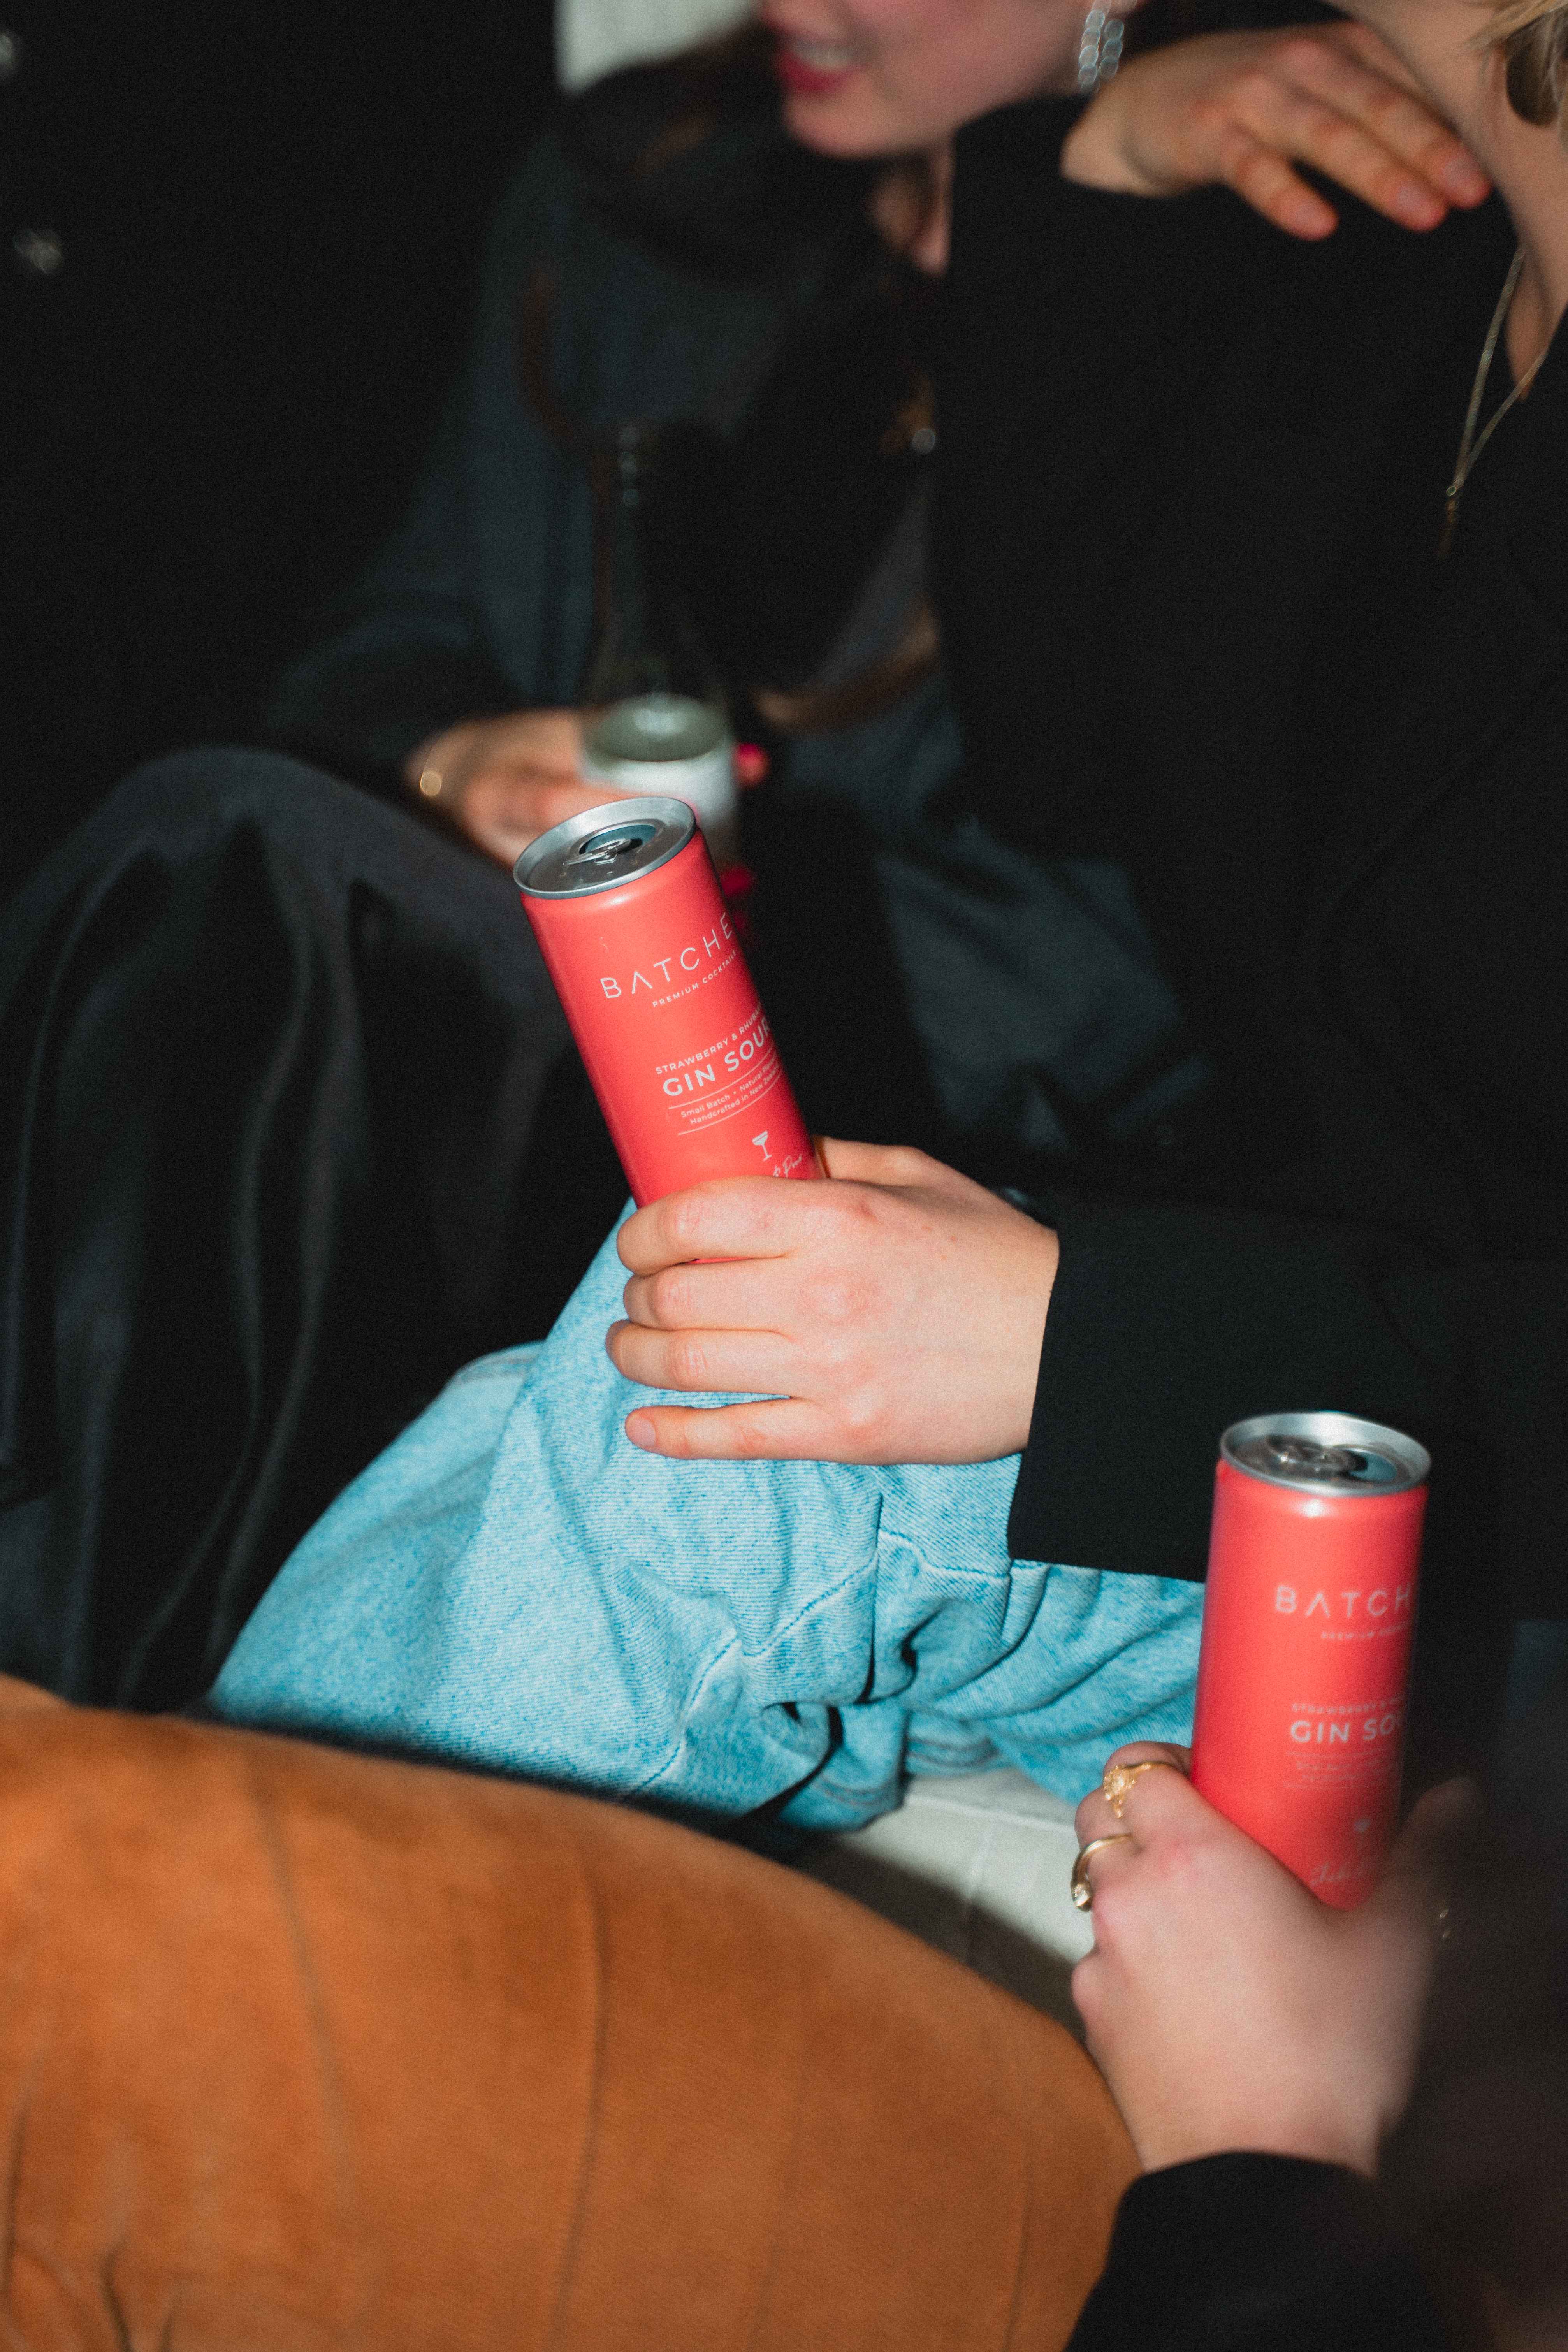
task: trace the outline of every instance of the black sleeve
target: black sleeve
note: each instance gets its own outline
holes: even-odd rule
[[[1145,2175],[1127,2190],[1118,2213],[1109,2260],[1069,2342],[1067,2352],[1453,2352],[1414,2256],[1391,2230],[1373,2186],[1345,2169],[1289,2158],[1238,2153],[1215,2156]]]
[[[1520,1566],[1513,1601],[1522,1615],[1561,1614],[1562,1497],[1542,1467],[1556,1457],[1568,1402],[1568,1276],[1560,1264],[1484,1261],[1436,1266],[1394,1234],[1189,1207],[1065,1208],[1058,1221],[1062,1255],[1043,1348],[1033,1425],[1014,1501],[1008,1538],[1016,1556],[1189,1577],[1203,1575],[1216,1438],[1230,1422],[1261,1411],[1327,1404],[1410,1432],[1434,1454],[1434,1517],[1486,1527],[1488,1550]]]

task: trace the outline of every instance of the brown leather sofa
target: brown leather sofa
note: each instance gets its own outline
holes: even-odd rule
[[[193,1724],[79,1710],[0,1680],[0,2076],[6,2191],[0,2313],[7,2345],[203,2352],[864,2352],[1060,2347],[1099,2267],[1133,2156],[1098,2074],[1060,2028],[832,1892],[748,1853],[630,1811],[526,1787]]]

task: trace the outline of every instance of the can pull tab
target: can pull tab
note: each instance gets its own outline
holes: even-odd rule
[[[1265,1449],[1273,1467],[1299,1477],[1331,1479],[1365,1479],[1371,1467],[1365,1454],[1352,1448],[1332,1445],[1325,1446],[1305,1439],[1279,1436],[1267,1438]]]
[[[1389,1495],[1424,1486],[1431,1465],[1425,1449],[1400,1433],[1359,1417],[1327,1411],[1263,1415],[1233,1425],[1221,1435],[1221,1457],[1240,1471],[1304,1491]]]
[[[572,862],[576,865],[587,865],[606,872],[635,855],[657,834],[658,826],[646,821],[634,821],[622,825],[605,828],[586,836],[572,853]]]

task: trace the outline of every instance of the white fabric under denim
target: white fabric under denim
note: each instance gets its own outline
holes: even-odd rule
[[[474,1362],[336,1502],[293,1553],[239,1638],[210,1702],[226,1718],[380,1743],[603,1790],[737,1812],[793,1792],[784,1817],[813,1828],[854,1828],[897,1805],[906,1769],[970,1771],[1004,1759],[1068,1798],[1094,1783],[1109,1748],[1130,1738],[1187,1738],[1202,1595],[1191,1583],[1011,1560],[1005,1538],[1017,1457],[962,1466],[673,1462],[639,1452],[622,1433],[626,1412],[654,1396],[618,1375],[602,1344],[626,1279],[611,1235],[546,1342]]]

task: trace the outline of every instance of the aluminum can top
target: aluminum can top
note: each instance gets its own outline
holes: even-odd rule
[[[1262,1481],[1304,1493],[1338,1496],[1388,1496],[1423,1486],[1430,1472],[1430,1457],[1422,1446],[1399,1432],[1356,1417],[1327,1412],[1261,1415],[1234,1424],[1221,1436],[1221,1458],[1234,1468]]]
[[[551,898],[572,898],[616,887],[642,877],[669,862],[690,840],[698,824],[691,809],[683,802],[661,796],[621,798],[579,813],[539,835],[522,853],[514,866],[514,882],[526,896]]]

